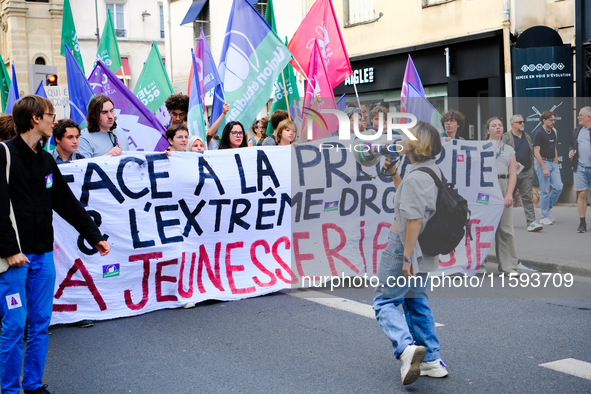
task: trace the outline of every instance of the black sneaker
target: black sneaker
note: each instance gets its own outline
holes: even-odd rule
[[[27,394],[50,394],[52,393],[47,390],[47,384],[45,384],[41,386],[34,390],[24,390],[24,393]]]
[[[585,233],[586,231],[586,224],[585,222],[581,222],[578,228],[577,227],[577,232],[580,233]]]
[[[78,327],[82,328],[86,328],[94,326],[93,325],[93,321],[91,320],[82,320],[77,323]]]

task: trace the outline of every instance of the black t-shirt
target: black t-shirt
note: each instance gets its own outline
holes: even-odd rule
[[[553,160],[555,157],[555,151],[557,143],[557,138],[556,134],[553,129],[548,133],[541,125],[536,131],[534,135],[533,146],[540,146],[540,154],[543,159]]]
[[[520,139],[515,134],[511,133],[513,136],[515,148],[515,156],[517,161],[524,167],[523,171],[528,171],[530,164],[530,146],[524,134]]]

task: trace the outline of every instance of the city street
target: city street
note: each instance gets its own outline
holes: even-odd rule
[[[531,289],[502,289],[500,279],[495,277],[492,289],[488,278],[481,288],[436,289],[431,299],[444,361],[448,364],[449,376],[443,379],[421,378],[412,385],[403,387],[400,380],[400,362],[394,359],[391,345],[372,316],[371,289],[342,288],[329,293],[331,298],[320,297],[318,292],[297,290],[233,302],[205,302],[192,309],[163,310],[136,317],[97,322],[92,328],[84,329],[73,326],[55,326],[50,328],[50,345],[44,380],[55,393],[136,393],[287,392],[436,392],[459,393],[469,392],[530,393],[561,392],[582,393],[591,391],[591,331],[591,278],[575,277],[572,287],[529,292]],[[559,369],[564,366],[582,377],[544,367],[540,365],[556,361]],[[496,272],[496,266],[490,263],[489,272]]]

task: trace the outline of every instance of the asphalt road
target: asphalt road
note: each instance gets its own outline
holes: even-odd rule
[[[571,358],[591,364],[591,279],[575,277],[573,286],[550,292],[530,293],[495,287],[487,283],[472,293],[465,289],[436,289],[430,300],[436,322],[442,324],[437,330],[450,375],[443,379],[421,378],[411,386],[402,387],[399,372],[400,362],[394,359],[392,346],[373,319],[366,316],[371,304],[371,289],[346,288],[327,293],[341,298],[336,303],[363,310],[361,314],[320,304],[300,291],[294,291],[299,297],[284,293],[232,302],[205,302],[192,309],[163,310],[135,317],[98,322],[91,328],[83,329],[72,326],[54,326],[50,328],[50,345],[44,379],[54,393],[245,393],[359,392],[368,393],[400,392],[459,393],[489,392],[508,393],[591,393],[591,368],[588,379],[542,367],[540,364]]]

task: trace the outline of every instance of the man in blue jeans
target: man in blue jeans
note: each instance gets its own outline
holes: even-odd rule
[[[557,157],[557,134],[553,126],[555,122],[556,117],[555,113],[548,111],[544,111],[540,117],[542,124],[534,133],[534,143],[535,169],[539,182],[540,198],[541,218],[539,223],[543,225],[552,225],[554,221],[551,210],[557,201],[562,191],[563,185],[560,174],[560,170],[556,161]],[[550,193],[550,186],[552,190]]]
[[[40,140],[51,136],[55,120],[54,108],[50,100],[34,95],[21,97],[14,105],[13,112],[16,136],[5,144],[10,154],[10,169],[8,183],[5,177],[7,158],[5,147],[0,145],[0,257],[6,258],[9,268],[0,275],[0,314],[2,318],[2,328],[0,342],[1,385],[3,394],[19,394],[21,388],[20,379],[23,362],[23,336],[26,328],[27,337],[22,386],[25,394],[48,394],[47,385],[41,385],[48,347],[48,329],[51,318],[56,275],[53,257],[53,239],[52,214],[54,210],[104,256],[109,252],[110,247],[89,215],[75,197],[61,174],[56,163],[50,154],[42,149]],[[16,224],[9,217],[11,203]]]
[[[579,227],[577,229],[578,233],[582,233],[586,232],[586,227],[585,212],[587,204],[587,198],[591,184],[591,107],[583,107],[580,111],[578,117],[579,126],[572,131],[569,155],[573,169],[574,189],[578,193],[577,205],[580,221]]]

